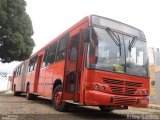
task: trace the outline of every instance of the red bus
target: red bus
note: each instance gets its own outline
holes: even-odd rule
[[[69,107],[70,103],[89,106],[98,106],[103,111],[111,111],[115,109],[126,109],[130,106],[134,106],[146,108],[149,103],[149,86],[148,59],[146,38],[143,32],[136,28],[120,22],[110,19],[95,15],[91,15],[86,17],[70,28],[54,39],[41,49],[14,69],[13,76],[12,90],[14,91],[14,95],[19,95],[22,93],[26,93],[27,99],[32,99],[38,96],[42,96],[46,98],[51,99],[54,107],[58,111],[64,111]]]

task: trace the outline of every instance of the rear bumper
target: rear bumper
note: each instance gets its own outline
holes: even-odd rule
[[[86,105],[93,105],[95,106],[100,105],[104,105],[119,106],[133,106],[147,108],[149,103],[149,97],[147,96],[140,97],[138,96],[130,96],[116,95],[102,92],[94,90],[85,90],[85,100],[84,100]]]

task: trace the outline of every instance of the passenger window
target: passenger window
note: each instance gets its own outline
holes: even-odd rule
[[[37,56],[36,56],[32,58],[31,58],[29,62],[28,72],[34,71],[36,66],[37,58]]]
[[[77,48],[76,47],[72,47],[71,49],[70,60],[77,60]]]
[[[48,49],[47,57],[46,64],[44,65],[49,65],[53,63],[54,63],[55,59],[55,57],[57,46],[57,42],[55,42],[51,44]]]
[[[71,44],[69,48],[70,49],[69,52],[69,59],[72,60],[77,60],[78,48],[78,46],[79,34],[77,34],[71,38],[71,43],[69,44]]]
[[[42,67],[45,67],[47,64],[46,60],[47,62],[47,58],[48,48],[45,50],[45,54],[43,60]]]
[[[67,46],[68,34],[66,35],[59,40],[58,48],[56,61],[64,60],[65,58],[66,50]]]

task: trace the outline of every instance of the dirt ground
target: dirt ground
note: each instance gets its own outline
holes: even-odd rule
[[[53,108],[50,100],[39,98],[36,100],[27,100],[24,95],[18,97],[14,96],[13,96],[11,91],[7,91],[7,92],[0,93],[0,120],[55,120],[80,120],[84,119],[93,120],[109,120],[107,119],[115,120],[120,119],[120,120],[124,119],[137,120],[144,119],[148,120],[148,118],[152,118],[152,119],[156,120],[160,119],[160,110],[148,109],[135,108],[131,107],[130,106],[128,110],[116,110],[112,112],[108,113],[101,112],[97,107],[88,107],[76,106],[74,105],[69,111],[65,112],[58,112]]]

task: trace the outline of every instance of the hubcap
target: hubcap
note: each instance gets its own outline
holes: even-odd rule
[[[61,105],[62,103],[62,91],[57,91],[54,98],[56,99],[54,99],[55,101],[56,106],[57,105]]]

